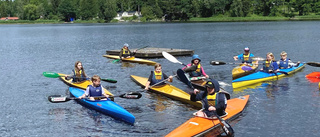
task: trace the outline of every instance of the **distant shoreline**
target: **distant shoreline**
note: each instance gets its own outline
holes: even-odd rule
[[[173,21],[153,20],[144,23],[149,23],[172,22],[182,22],[186,23],[191,22],[218,22],[247,22],[266,21],[320,21],[320,15],[310,15],[308,16],[297,16],[292,18],[286,17],[267,17],[263,16],[247,17],[223,17],[219,16],[204,18],[197,18],[197,17],[189,19],[190,20],[185,21],[173,20]],[[27,20],[9,20],[7,21],[0,21],[0,25],[3,24],[60,24],[79,23],[104,23],[100,20],[77,20],[73,22],[68,22],[53,20],[33,20],[35,21]],[[138,21],[126,21],[129,22],[140,22]],[[116,22],[111,22],[114,23],[118,23]]]

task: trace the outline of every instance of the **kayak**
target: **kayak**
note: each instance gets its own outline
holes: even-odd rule
[[[156,62],[148,60],[138,58],[132,57],[128,58],[122,59],[122,61],[129,62],[144,64],[151,65],[155,65],[156,63]],[[108,58],[113,59],[120,59],[119,56],[111,55],[104,55],[102,56]]]
[[[116,119],[118,119],[126,122],[133,125],[135,121],[135,117],[130,113],[122,107],[111,100],[110,99],[106,100],[97,100],[93,101],[86,99],[77,99],[76,101],[80,104],[90,109],[93,109],[102,113],[110,116]],[[73,87],[69,87],[70,94],[71,93],[74,97],[78,97],[84,94],[85,91],[81,89]]]
[[[306,74],[306,78],[319,78],[320,80],[320,72],[313,72],[307,75]]]
[[[282,77],[286,76],[286,74],[283,74],[285,73],[290,74],[288,75],[295,73],[300,70],[304,68],[306,64],[302,63],[301,63],[296,67],[289,68],[287,69],[280,69],[280,72],[274,73],[268,73],[260,71],[254,73],[234,80],[233,79],[232,84],[233,88],[237,88],[242,87],[249,85],[250,85],[261,82],[272,80],[276,80]],[[281,71],[282,73],[280,73]]]
[[[244,65],[246,64],[241,64],[233,69],[232,72],[232,78],[235,79],[248,75],[254,73],[258,68],[258,66],[254,61],[252,66]]]
[[[73,79],[65,79],[65,77],[59,77],[60,79],[61,80],[66,84],[71,87],[77,87],[75,88],[85,89],[90,85],[92,84],[91,80],[87,80],[79,82],[77,82],[73,83],[72,80]],[[103,89],[106,95],[107,94],[112,96],[114,95],[107,90],[108,89],[103,88]],[[61,76],[63,76],[67,74],[57,73]]]
[[[199,101],[196,102],[190,101],[190,94],[181,90],[181,89],[175,87],[169,84],[164,84],[166,85],[156,86],[150,88],[153,92],[162,94],[170,98],[181,101],[182,102],[190,104],[199,108],[203,107],[202,106],[201,102]],[[147,83],[148,79],[149,78],[143,77],[138,76],[132,75],[130,76],[133,81],[139,85],[144,88],[146,83]]]
[[[202,136],[216,136],[222,134],[223,132],[220,122],[217,118],[207,118],[195,116],[194,117],[190,119],[166,135],[166,137],[181,137]],[[240,97],[228,100],[227,105],[226,111],[227,115],[223,117],[222,117],[225,121],[229,122],[232,120],[236,119],[241,113],[244,109],[248,101],[249,97],[249,95],[245,95],[247,96],[240,96]],[[216,135],[211,135],[214,134]]]

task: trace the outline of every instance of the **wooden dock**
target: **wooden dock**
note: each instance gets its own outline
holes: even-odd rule
[[[174,56],[191,56],[195,53],[194,52],[193,50],[183,49],[161,48],[149,47],[137,51],[135,55],[135,57],[142,58],[162,58],[162,51],[165,51]],[[111,55],[119,55],[120,51],[121,50],[108,50],[107,49],[106,54]],[[136,49],[130,49],[131,52],[135,50]]]

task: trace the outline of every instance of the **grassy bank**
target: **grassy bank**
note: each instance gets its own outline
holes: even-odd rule
[[[296,16],[292,18],[286,17],[277,17],[261,16],[253,15],[250,17],[229,17],[220,15],[218,16],[204,18],[200,18],[194,17],[196,18],[189,18],[191,19],[185,22],[239,22],[258,21],[292,21],[297,20],[301,21],[306,20],[320,20],[320,15],[312,15],[300,16]],[[60,24],[67,23],[63,21],[53,20],[33,20],[35,21],[29,20],[15,20],[17,21],[11,20],[7,20],[9,21],[0,21],[0,24]],[[104,23],[104,20],[77,20],[73,22],[71,23]],[[158,20],[148,21],[151,22],[164,22],[160,19]],[[111,21],[114,23],[117,21]],[[136,22],[134,21],[128,21],[131,22]],[[68,23],[70,23],[70,22],[66,22]]]
[[[308,15],[306,16],[296,16],[292,18],[286,17],[278,17],[260,16],[242,17],[233,17],[217,16],[205,18],[192,18],[188,21],[195,22],[237,22],[254,21],[282,21],[299,20],[320,20],[320,15]]]

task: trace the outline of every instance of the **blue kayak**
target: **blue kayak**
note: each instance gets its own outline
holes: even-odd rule
[[[88,108],[93,109],[102,113],[110,116],[116,119],[122,120],[133,125],[135,121],[135,117],[130,113],[122,107],[109,99],[107,100],[99,100],[93,101],[86,99],[81,99],[76,100],[82,105]],[[72,87],[69,87],[69,90],[71,94],[75,97],[78,97],[84,94],[84,90]]]
[[[284,73],[286,73],[290,75],[300,70],[305,67],[306,64],[302,63],[301,62],[298,66],[286,69],[280,69],[280,72],[276,73],[268,73],[260,71],[254,73],[234,80],[233,79],[232,84],[233,88],[238,88],[254,84],[261,82],[273,80],[276,80],[287,75]],[[280,73],[281,72],[283,73]]]

